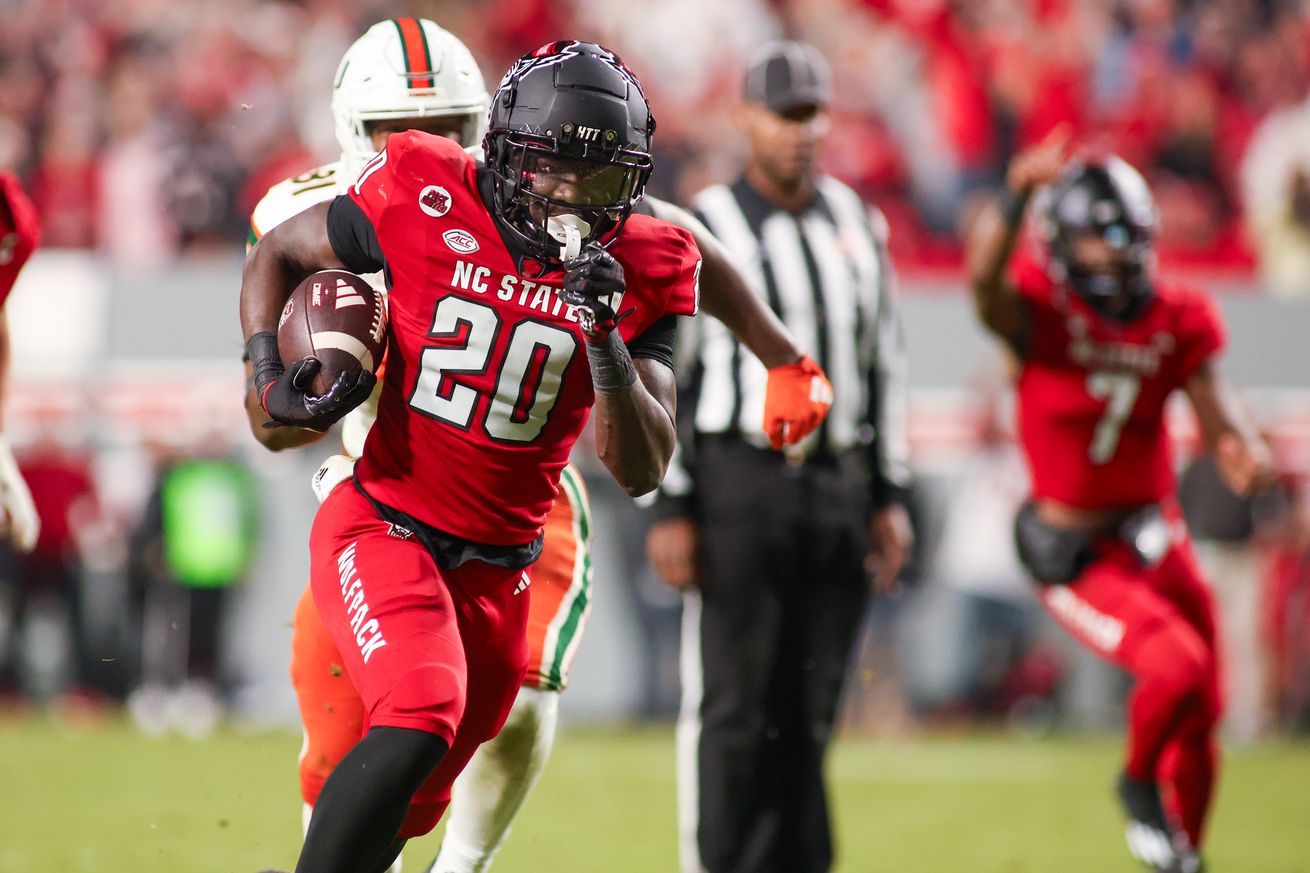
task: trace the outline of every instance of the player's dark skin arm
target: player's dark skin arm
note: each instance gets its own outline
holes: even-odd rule
[[[327,215],[330,201],[312,207],[274,227],[253,246],[247,254],[244,267],[240,300],[240,314],[244,340],[260,332],[276,333],[281,310],[290,294],[303,278],[321,269],[344,269],[331,247],[327,232]],[[261,406],[254,390],[252,364],[246,362],[247,388],[245,406],[252,433],[261,444],[274,451],[301,446],[317,441],[324,434],[311,430],[289,427],[265,428],[264,424],[271,420]]]
[[[330,244],[327,228],[327,217],[331,201],[313,206],[277,225],[256,243],[247,254],[243,271],[240,305],[240,317],[245,340],[260,332],[277,332],[280,313],[288,297],[300,281],[316,271],[330,269],[346,269],[337,257]]]
[[[703,310],[720,321],[754,353],[767,368],[792,364],[800,360],[802,353],[792,336],[777,316],[748,285],[729,251],[696,217],[686,210],[658,198],[646,197],[654,217],[686,229],[691,233],[702,256],[701,283],[701,303]]]
[[[645,357],[631,362],[638,378],[626,388],[612,392],[597,390],[593,414],[597,453],[618,484],[632,497],[652,492],[661,482],[671,458],[676,438],[674,416],[676,399],[675,378],[672,369],[660,362]],[[588,355],[598,353],[589,344]]]
[[[1019,234],[1019,226],[1006,222],[996,204],[984,208],[971,229],[966,241],[965,266],[975,310],[983,325],[1013,350],[1019,353],[1028,346],[1030,328],[1030,315],[1023,299],[1005,274]]]
[[[1031,330],[1030,314],[1024,300],[1006,276],[1006,269],[1013,254],[1023,223],[1022,219],[1029,199],[1037,187],[1055,181],[1064,169],[1069,157],[1070,130],[1063,125],[1052,131],[1042,142],[1015,155],[1007,170],[1007,189],[1000,201],[985,207],[966,237],[965,266],[976,312],[983,324],[1021,357],[1029,342]]]
[[[1215,362],[1211,360],[1202,365],[1183,387],[1196,415],[1203,442],[1208,450],[1214,452],[1218,468],[1225,482],[1238,495],[1248,495],[1272,486],[1276,479],[1269,450],[1241,409],[1233,393],[1218,373]]]

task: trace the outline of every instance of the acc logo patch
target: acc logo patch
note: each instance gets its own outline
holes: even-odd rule
[[[448,213],[451,207],[452,199],[448,191],[441,186],[431,185],[422,189],[419,198],[419,205],[423,212],[432,217],[437,218],[441,217]]]
[[[468,254],[478,251],[480,246],[476,239],[468,232],[462,229],[452,229],[443,233],[442,237],[449,248],[457,253]]]

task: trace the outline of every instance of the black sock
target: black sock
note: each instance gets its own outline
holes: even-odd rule
[[[374,873],[379,863],[395,843],[404,844],[396,838],[412,797],[449,748],[444,740],[434,734],[407,728],[376,727],[357,743],[334,769],[318,797],[295,873]]]

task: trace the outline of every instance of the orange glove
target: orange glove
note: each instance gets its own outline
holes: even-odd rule
[[[766,387],[763,428],[774,450],[781,450],[783,446],[796,444],[818,427],[828,412],[833,400],[832,387],[824,372],[810,356],[805,355],[798,362],[769,369]]]

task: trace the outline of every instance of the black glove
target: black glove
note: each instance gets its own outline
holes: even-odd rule
[[[610,304],[611,296],[625,291],[626,283],[622,265],[598,243],[593,241],[587,245],[579,256],[565,264],[566,272],[561,297],[566,303],[579,308],[583,333],[592,341],[603,339],[615,328],[623,316],[617,315]]]
[[[265,427],[293,426],[323,432],[368,398],[376,383],[376,377],[364,369],[355,377],[342,372],[325,395],[317,396],[307,394],[321,367],[321,362],[312,356],[306,357],[284,368],[277,353],[276,336],[270,333],[260,333],[251,338],[247,345],[247,352],[254,367],[255,388],[262,408],[273,421],[266,423]]]

